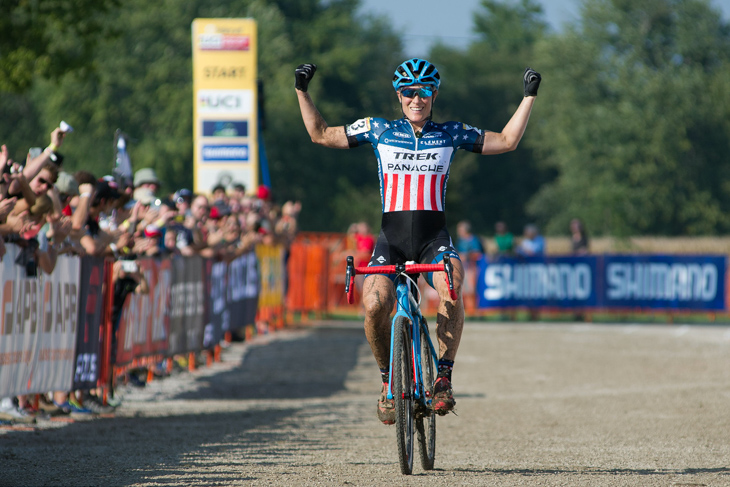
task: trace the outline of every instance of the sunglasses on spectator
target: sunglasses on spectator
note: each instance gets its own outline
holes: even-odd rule
[[[424,87],[420,88],[407,88],[400,91],[401,95],[407,98],[414,98],[417,94],[421,98],[427,98],[433,96],[433,91],[429,88]]]
[[[38,180],[40,184],[46,185],[49,187],[53,187],[53,183],[41,177],[38,177]]]

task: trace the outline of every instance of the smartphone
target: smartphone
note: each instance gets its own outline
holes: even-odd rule
[[[122,260],[122,270],[127,273],[134,273],[138,271],[138,265],[135,261],[127,260]]]
[[[31,147],[29,151],[30,159],[32,160],[41,155],[43,151],[43,149],[39,147]]]
[[[59,129],[60,128],[62,132],[69,133],[73,132],[73,126],[72,128],[69,124],[62,120],[59,125]]]

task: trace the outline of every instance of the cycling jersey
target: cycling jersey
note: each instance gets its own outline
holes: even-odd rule
[[[348,143],[351,148],[370,143],[375,151],[379,166],[379,171],[382,213],[424,210],[441,212],[445,210],[445,194],[451,163],[457,149],[481,153],[484,140],[484,131],[459,122],[436,123],[428,121],[421,132],[415,132],[407,118],[391,121],[381,118],[364,118],[345,127]]]
[[[345,127],[350,148],[370,143],[375,151],[379,166],[382,218],[381,230],[369,265],[387,265],[412,261],[423,263],[440,263],[444,254],[450,254],[452,258],[459,258],[446,228],[445,211],[445,194],[451,163],[458,148],[481,153],[485,135],[481,130],[458,122],[436,123],[428,121],[421,132],[415,132],[409,121],[405,118],[393,121],[380,118],[365,118]],[[425,278],[432,285],[432,276],[429,272]]]

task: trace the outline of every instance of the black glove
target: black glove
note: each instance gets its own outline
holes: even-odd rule
[[[295,88],[303,92],[307,91],[309,82],[310,82],[316,72],[317,66],[313,64],[301,64],[296,68],[295,73],[296,82],[295,83]]]
[[[525,96],[537,96],[538,89],[541,81],[541,75],[532,69],[527,67],[524,73],[523,78],[524,92]]]

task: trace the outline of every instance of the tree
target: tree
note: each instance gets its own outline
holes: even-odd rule
[[[540,71],[544,63],[534,52],[535,42],[545,36],[548,29],[540,6],[532,0],[523,0],[517,4],[483,0],[481,4],[482,9],[475,14],[475,31],[479,37],[465,52],[438,45],[429,56],[442,73],[442,88],[435,103],[435,115],[440,120],[460,120],[486,130],[501,131],[512,115],[523,97],[522,74],[526,66],[531,66]],[[457,215],[457,219],[449,218],[453,224],[459,219],[469,219],[476,231],[482,233],[491,232],[496,221],[505,220],[511,228],[518,228],[527,222],[525,207],[528,200],[551,175],[551,171],[536,164],[528,143],[533,134],[534,119],[543,102],[542,92],[522,142],[516,151],[502,155],[486,157],[473,154],[458,153],[451,170],[447,198],[448,215]]]
[[[730,230],[730,201],[725,183],[730,175],[724,156],[730,148],[727,137],[730,106],[727,89],[723,89],[730,69],[730,29],[705,0],[653,0],[639,3],[622,0],[589,0],[584,4],[582,21],[559,36],[541,41],[538,52],[551,77],[540,92],[544,94],[542,116],[531,145],[547,166],[557,169],[559,175],[553,183],[544,186],[529,203],[530,214],[550,222],[548,230],[554,233],[565,232],[572,217],[582,218],[593,233],[619,235],[647,234],[713,234]]]
[[[97,41],[112,34],[113,30],[104,20],[104,16],[114,5],[118,4],[118,0],[66,0],[42,1],[4,0],[0,17],[0,91],[21,92],[28,90],[35,76],[57,78],[66,73],[90,67],[88,61]]]

